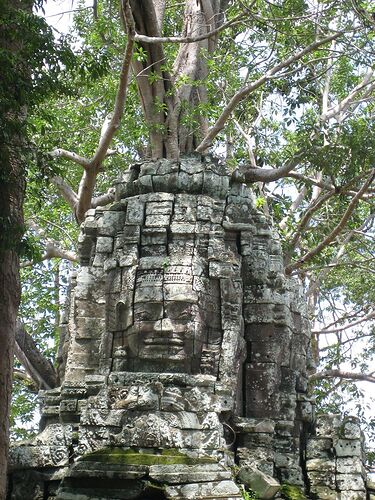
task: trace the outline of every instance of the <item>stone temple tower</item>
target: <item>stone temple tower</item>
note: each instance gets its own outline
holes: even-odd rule
[[[66,361],[64,382],[60,388],[44,392],[41,432],[33,441],[12,448],[9,498],[14,500],[153,499],[242,499],[240,482],[255,486],[261,498],[283,497],[360,500],[366,498],[362,464],[361,434],[356,422],[327,420],[315,427],[313,405],[307,393],[310,332],[299,285],[284,275],[281,247],[269,220],[256,209],[252,193],[247,187],[232,182],[224,166],[214,159],[191,156],[178,162],[165,160],[134,164],[116,186],[116,201],[112,206],[88,211],[79,239],[81,266],[73,282],[69,313],[64,324]],[[336,469],[340,455],[344,462]],[[338,444],[345,448],[339,456]]]

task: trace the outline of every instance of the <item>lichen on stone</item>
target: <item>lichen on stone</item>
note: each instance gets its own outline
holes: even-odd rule
[[[215,463],[215,460],[209,457],[190,457],[176,449],[168,449],[153,452],[144,452],[134,449],[126,449],[119,447],[109,448],[101,449],[85,455],[79,459],[81,461],[92,462],[101,462],[110,464],[127,465],[142,465],[146,466],[155,465],[172,465],[176,464],[195,465],[210,463]]]
[[[287,483],[283,483],[280,490],[282,497],[288,500],[307,500],[307,498],[303,490],[300,486],[294,485]]]

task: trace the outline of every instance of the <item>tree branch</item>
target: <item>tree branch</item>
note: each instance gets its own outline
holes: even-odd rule
[[[204,40],[213,36],[219,33],[229,27],[238,23],[246,14],[242,13],[237,16],[231,20],[224,23],[219,27],[204,34],[196,36],[192,36],[178,37],[174,36],[168,37],[154,37],[143,35],[136,33],[134,37],[135,41],[138,41],[151,44],[160,43],[193,43]]]
[[[84,168],[89,168],[90,166],[90,160],[75,153],[61,148],[58,148],[49,153],[52,157],[59,158],[65,158],[70,160],[80,165]]]
[[[232,179],[236,182],[246,183],[259,182],[270,182],[275,181],[281,178],[286,176],[299,164],[301,159],[305,155],[305,151],[301,150],[295,154],[286,164],[279,168],[273,169],[250,168],[246,167],[240,168],[235,170],[232,175]]]
[[[370,175],[367,180],[362,187],[354,197],[348,206],[343,216],[337,225],[331,233],[318,245],[295,262],[294,264],[287,266],[285,270],[287,274],[290,274],[292,271],[301,267],[308,261],[314,257],[323,249],[332,242],[339,233],[340,233],[350,217],[356,206],[359,201],[370,185],[373,181],[375,177],[375,169],[373,169]]]
[[[39,388],[46,389],[51,389],[57,386],[58,381],[56,372],[50,361],[46,359],[37,347],[31,336],[27,333],[23,324],[18,320],[16,330],[16,334],[15,353],[17,358],[24,367],[28,374]]]
[[[342,371],[338,369],[334,369],[330,370],[326,370],[319,372],[314,373],[309,376],[309,381],[314,381],[323,379],[328,378],[336,378],[370,382],[375,383],[375,377],[371,374],[367,374],[357,373]]]
[[[375,318],[375,312],[371,312],[371,313],[360,319],[349,324],[339,327],[332,329],[326,328],[328,329],[317,330],[313,330],[311,333],[318,335],[329,334],[335,334],[351,328],[366,321],[368,321],[374,318]]]
[[[371,84],[366,90],[365,94],[367,95],[369,93],[375,88],[375,83],[372,79],[374,74],[374,70],[370,70],[365,76],[361,82],[348,94],[348,96],[335,106],[331,108],[321,115],[321,119],[323,123],[338,115],[344,112],[351,105],[358,94],[360,92],[370,84]]]
[[[336,189],[334,185],[326,182],[322,180],[319,180],[311,178],[297,172],[292,171],[288,173],[286,177],[294,178],[295,179],[304,181],[306,183],[314,185],[319,187],[323,189],[334,190]]]
[[[14,367],[13,372],[13,378],[22,382],[26,386],[28,390],[36,394],[39,392],[39,388],[36,384],[34,380],[25,372]]]
[[[46,260],[53,258],[60,258],[68,260],[74,262],[78,262],[78,257],[76,253],[72,251],[61,248],[59,242],[49,238],[45,238],[46,235],[45,231],[39,227],[31,218],[27,221],[29,227],[40,237],[45,239],[46,250],[43,256],[37,261],[29,261],[21,263],[19,267],[23,268],[31,266],[38,262]]]
[[[340,31],[336,33],[314,42],[303,49],[277,64],[256,81],[240,89],[231,99],[216,122],[196,149],[196,151],[202,153],[208,149],[212,144],[213,140],[223,128],[225,123],[228,119],[233,111],[240,102],[250,94],[269,80],[270,78],[283,69],[289,66],[300,59],[307,54],[321,46],[340,37],[345,31]]]
[[[83,221],[86,211],[90,208],[97,177],[100,167],[107,153],[110,144],[114,135],[120,126],[123,114],[129,80],[134,41],[133,28],[129,24],[128,31],[128,39],[122,63],[118,88],[115,100],[114,110],[106,128],[102,133],[97,149],[93,157],[90,161],[89,167],[85,169],[79,186],[78,195],[78,201],[75,207],[75,213],[78,224]],[[124,9],[129,9],[126,0]]]
[[[76,205],[78,201],[78,196],[67,182],[59,176],[55,176],[51,178],[51,183],[55,185],[65,200],[73,211],[74,211]]]
[[[109,188],[107,192],[92,199],[91,206],[93,208],[95,208],[99,206],[104,206],[114,201],[115,199],[115,188]]]
[[[105,131],[102,135],[97,149],[93,157],[90,161],[90,168],[94,168],[97,172],[106,155],[110,144],[115,134],[120,126],[123,114],[129,80],[132,56],[133,52],[134,40],[130,30],[128,30],[128,39],[123,60],[122,63],[118,88],[115,100],[114,108],[112,116]]]
[[[41,258],[36,261],[28,261],[20,263],[20,268],[24,268],[32,266],[42,261],[48,260],[54,258],[59,258],[71,261],[72,262],[78,262],[79,260],[77,254],[74,252],[60,248],[55,241],[49,240],[46,245],[46,251]]]

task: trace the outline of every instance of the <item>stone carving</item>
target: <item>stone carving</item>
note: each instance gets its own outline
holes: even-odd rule
[[[330,436],[329,448],[334,447],[336,462],[327,457],[319,441],[322,458],[308,452],[320,435],[309,442],[306,463],[303,450],[314,420],[314,409],[307,393],[307,371],[309,367],[309,326],[298,285],[284,276],[281,249],[269,220],[256,210],[252,192],[243,185],[232,184],[224,166],[212,158],[189,157],[177,162],[162,160],[133,165],[116,186],[117,201],[110,207],[88,211],[79,239],[81,263],[70,297],[70,313],[64,321],[65,341],[68,351],[64,383],[59,390],[45,391],[42,424],[44,431],[34,442],[14,448],[11,499],[160,498],[242,498],[229,470],[233,465],[239,467],[239,477],[261,477],[274,486],[272,477],[328,499],[325,492],[346,492],[346,498],[365,498],[362,470],[351,475],[349,467],[361,468],[361,443],[356,424],[345,424],[345,436],[337,440]],[[19,470],[28,469],[31,493],[27,498]]]

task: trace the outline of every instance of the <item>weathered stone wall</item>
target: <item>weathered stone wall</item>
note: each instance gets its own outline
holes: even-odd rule
[[[314,434],[308,441],[306,453],[306,467],[309,484],[309,490],[314,497],[330,500],[366,500],[366,472],[364,466],[364,438],[357,420],[352,417],[347,417],[342,420],[336,415],[327,415],[318,417]]]
[[[111,207],[89,210],[79,238],[81,267],[73,283],[68,320],[64,324],[67,359],[64,384],[59,389],[45,392],[42,421],[43,432],[32,442],[14,448],[12,455],[13,471],[10,499],[153,498],[241,498],[240,491],[231,474],[235,463],[241,480],[250,484],[249,473],[259,470],[265,474],[262,478],[271,489],[272,477],[301,489],[308,487],[322,499],[313,470],[315,457],[307,455],[310,482],[306,482],[305,451],[307,437],[313,426],[314,412],[307,390],[310,332],[300,288],[296,283],[284,276],[281,247],[269,220],[256,210],[252,193],[244,185],[232,184],[225,167],[215,160],[192,157],[177,161],[145,162],[132,166],[116,187],[117,200]],[[341,486],[338,478],[333,491],[350,490]],[[27,470],[27,484],[21,478]]]

